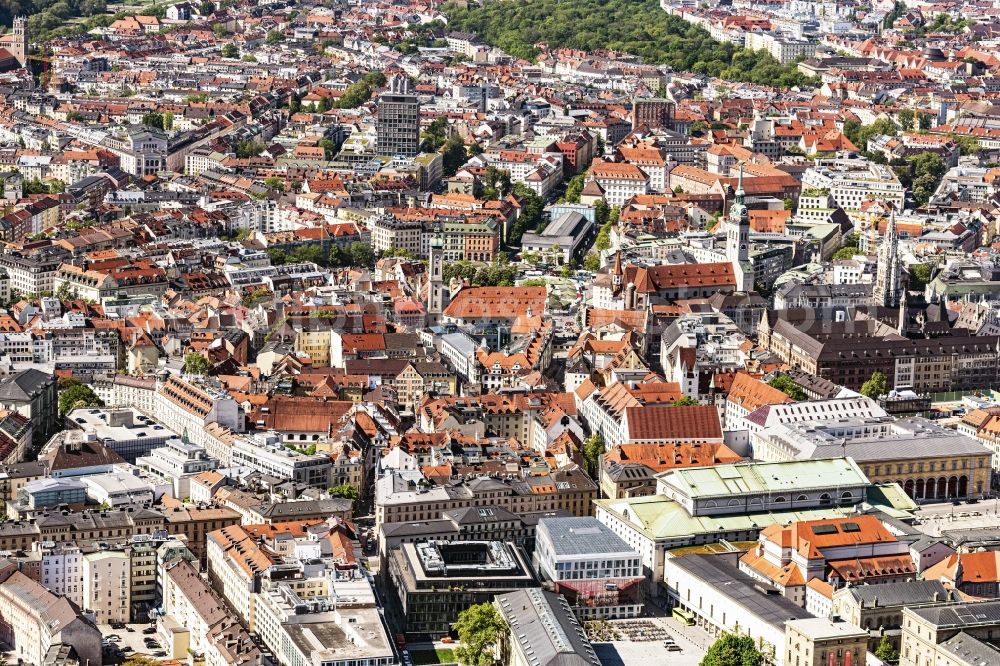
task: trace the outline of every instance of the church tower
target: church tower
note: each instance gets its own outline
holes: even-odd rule
[[[445,290],[443,270],[443,241],[440,228],[436,228],[434,237],[430,241],[428,268],[427,305],[427,325],[432,326],[438,324],[442,315],[445,304]]]
[[[9,43],[7,49],[19,63],[23,67],[27,66],[28,43],[27,18],[23,16],[18,16],[13,19],[13,27]]]
[[[743,182],[743,162],[740,162],[737,188],[735,194],[735,200],[730,209],[727,224],[726,252],[727,258],[732,263],[738,292],[751,292],[754,288],[754,270],[749,258],[749,241],[750,227],[748,210],[745,201],[745,192]]]
[[[895,307],[899,304],[901,289],[901,272],[898,251],[898,238],[896,227],[895,214],[891,213],[884,236],[878,249],[878,256],[876,280],[873,292],[873,305],[884,307]]]

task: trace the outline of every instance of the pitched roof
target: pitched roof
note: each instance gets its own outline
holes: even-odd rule
[[[546,287],[475,287],[462,289],[449,304],[443,314],[447,317],[459,319],[496,318],[516,319],[527,315],[529,311],[536,316],[541,316],[544,312],[547,295]]]
[[[738,405],[751,412],[765,405],[790,403],[794,401],[783,392],[745,373],[741,372],[735,375],[729,392],[726,400]]]
[[[718,410],[713,406],[696,405],[690,406],[645,405],[625,408],[625,420],[628,425],[628,441],[691,440],[700,441],[721,440],[723,436]]]

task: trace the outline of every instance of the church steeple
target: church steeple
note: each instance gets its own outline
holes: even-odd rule
[[[895,307],[899,304],[901,289],[901,268],[898,253],[898,237],[896,224],[895,213],[891,212],[886,230],[878,250],[878,260],[875,286],[873,292],[874,305],[885,307]]]
[[[745,292],[753,290],[754,280],[754,271],[750,261],[749,242],[750,226],[744,186],[744,162],[740,161],[739,165],[738,178],[734,201],[730,208],[727,222],[726,253],[727,259],[732,262],[738,290]]]

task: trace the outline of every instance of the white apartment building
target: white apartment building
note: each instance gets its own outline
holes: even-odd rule
[[[54,292],[54,278],[62,262],[60,258],[33,256],[25,257],[9,254],[0,254],[0,268],[5,269],[9,278],[9,288],[21,294],[40,294],[44,292]]]
[[[150,415],[155,412],[156,396],[156,379],[131,377],[126,375],[116,375],[113,380],[110,393],[111,401],[106,403],[108,407],[134,407],[145,414]]]
[[[0,638],[7,646],[14,646],[11,655],[29,666],[41,666],[51,646],[61,643],[72,644],[81,663],[101,664],[101,633],[89,620],[82,617],[69,599],[57,596],[15,568],[12,563],[6,563],[0,574],[0,617],[4,618],[0,626]]]
[[[565,518],[544,518],[539,521],[536,533],[536,548],[534,556],[536,568],[546,579],[555,582],[566,582],[582,580],[638,578],[643,575],[641,556],[609,528],[592,517],[569,517]]]
[[[273,583],[258,596],[256,629],[262,640],[272,650],[280,666],[388,666],[397,662],[377,608],[371,585],[363,578],[333,580],[332,576]],[[305,605],[306,612],[302,612],[296,605]]]
[[[54,594],[67,598],[79,607],[83,608],[83,586],[82,582],[83,562],[83,556],[79,547],[72,543],[36,542],[32,546],[33,550],[40,553],[41,560],[40,564],[41,582],[44,587]]]
[[[422,244],[423,222],[419,220],[400,220],[391,215],[383,215],[373,220],[370,225],[372,247],[376,253],[384,252],[392,248],[396,248],[406,250],[414,256],[424,256]]]
[[[800,58],[808,58],[815,54],[817,46],[816,42],[796,38],[770,32],[752,31],[746,34],[746,47],[753,50],[762,50],[768,52],[777,60],[783,64],[789,64]]]
[[[190,442],[200,446],[207,446],[208,437],[205,431],[206,426],[214,422],[235,432],[243,432],[244,425],[239,404],[227,394],[204,385],[197,385],[186,379],[172,375],[158,389],[155,404],[155,417],[169,429],[182,435],[186,434]]]
[[[237,525],[208,533],[206,541],[207,563],[209,578],[214,589],[222,595],[237,614],[250,632],[256,632],[256,603],[262,577],[274,562],[259,546],[255,538]]]
[[[591,168],[589,179],[595,181],[600,187],[609,206],[621,206],[635,196],[650,193],[650,177],[635,164],[605,162],[601,160],[595,160]]]
[[[125,550],[100,550],[83,555],[81,563],[82,573],[82,607],[86,610],[93,611],[97,624],[109,624],[113,622],[130,622],[131,586],[131,558]]]
[[[802,182],[803,188],[827,189],[836,204],[850,214],[859,212],[866,201],[884,201],[893,205],[898,210],[902,210],[905,197],[905,190],[892,169],[886,166],[875,164],[863,159],[821,159],[803,173]]]
[[[235,466],[244,466],[256,471],[278,478],[287,479],[312,487],[324,489],[330,485],[330,470],[332,466],[329,454],[325,453],[305,454],[285,447],[282,443],[280,433],[271,431],[265,434],[239,437],[234,441],[231,451],[231,464]]]

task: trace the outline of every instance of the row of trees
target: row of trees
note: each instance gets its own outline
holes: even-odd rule
[[[543,42],[554,48],[565,47],[590,51],[609,49],[633,54],[652,64],[667,64],[679,71],[691,71],[735,81],[786,87],[817,84],[816,80],[799,73],[794,64],[782,65],[766,52],[756,52],[716,41],[703,29],[663,11],[657,0],[523,0],[518,2],[491,2],[476,6],[469,3],[450,2],[443,6],[449,20],[449,29],[475,33],[486,41],[517,57],[532,60],[539,54],[536,44]]]
[[[517,275],[517,267],[509,263],[504,255],[500,255],[500,259],[488,264],[479,264],[463,260],[446,263],[443,269],[443,277],[446,283],[455,278],[459,278],[467,281],[474,286],[513,286]]]
[[[465,144],[460,135],[450,133],[447,118],[440,117],[435,119],[421,135],[421,149],[425,152],[441,151],[443,162],[443,174],[446,178],[454,175],[468,159],[468,152]]]
[[[325,255],[322,245],[318,243],[303,244],[287,250],[282,248],[269,248],[267,251],[273,265],[278,265],[311,262],[324,267],[365,266],[372,267],[375,261],[375,253],[370,245],[360,241],[356,241],[346,248],[334,244]]]

